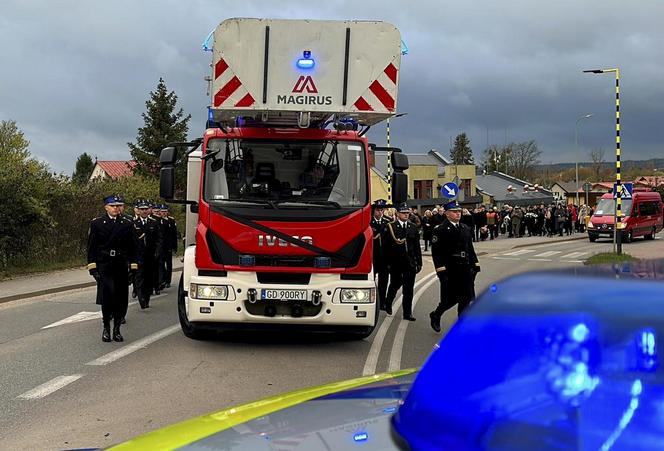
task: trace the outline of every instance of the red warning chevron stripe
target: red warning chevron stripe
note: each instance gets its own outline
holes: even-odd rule
[[[374,79],[374,81],[369,88],[371,91],[386,108],[391,111],[394,110],[394,100],[378,81]]]
[[[398,70],[394,64],[389,63],[386,67],[381,75],[375,80],[371,84],[366,92],[355,101],[354,106],[358,111],[373,111],[386,109],[392,113],[395,109],[395,100],[385,87],[386,86],[393,90],[397,82]],[[381,105],[376,104],[377,100]]]
[[[228,65],[222,57],[215,65],[215,79],[219,78],[224,72],[228,67]]]
[[[235,76],[227,83],[215,94],[214,99],[214,106],[219,106],[233,94],[242,84],[238,78]]]
[[[363,111],[373,111],[373,109],[368,103],[361,95],[354,104],[354,105],[358,110]]]

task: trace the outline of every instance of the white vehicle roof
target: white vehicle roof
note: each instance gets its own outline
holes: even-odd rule
[[[234,18],[223,21],[214,32],[211,103],[215,121],[233,123],[237,117],[281,125],[303,125],[302,111],[312,126],[333,116],[355,118],[360,124],[371,125],[394,115],[397,107],[398,79],[401,57],[401,39],[399,31],[390,23],[374,21],[331,21]],[[314,65],[308,68],[298,67],[298,60],[306,60],[300,65]],[[310,51],[310,58],[304,58],[304,51]]]

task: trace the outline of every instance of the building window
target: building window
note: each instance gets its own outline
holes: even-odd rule
[[[414,190],[413,188],[414,199],[428,200],[432,198],[432,194],[433,180],[415,180],[414,183]]]
[[[471,195],[471,179],[462,179],[460,185],[459,189],[464,192],[464,196],[466,197],[470,197]]]

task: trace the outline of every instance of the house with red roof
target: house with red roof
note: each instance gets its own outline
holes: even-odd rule
[[[117,179],[123,177],[130,176],[133,174],[133,170],[136,165],[136,161],[132,160],[128,161],[108,160],[97,160],[90,176],[90,180],[98,178],[104,179],[108,178],[113,179]]]

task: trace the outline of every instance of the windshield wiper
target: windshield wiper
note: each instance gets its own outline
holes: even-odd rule
[[[326,200],[314,201],[309,201],[304,200],[300,201],[289,201],[279,202],[279,205],[284,206],[294,206],[303,205],[301,206],[313,205],[328,206],[333,207],[337,209],[341,209],[342,207],[338,202]]]
[[[276,203],[272,200],[249,200],[227,199],[216,199],[212,202],[220,202],[226,204],[234,204],[238,206],[263,205],[268,205],[273,209],[277,209],[279,208]]]

